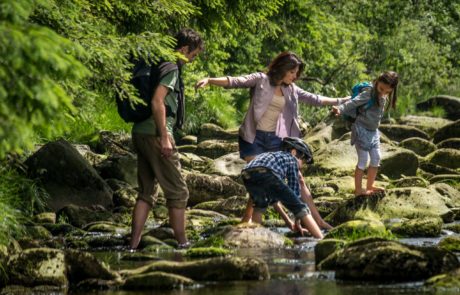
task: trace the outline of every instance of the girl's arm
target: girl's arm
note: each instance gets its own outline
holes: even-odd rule
[[[294,91],[298,94],[299,101],[312,105],[320,106],[329,105],[339,105],[349,100],[350,99],[349,95],[348,97],[338,98],[332,98],[310,93],[295,85],[294,87]]]

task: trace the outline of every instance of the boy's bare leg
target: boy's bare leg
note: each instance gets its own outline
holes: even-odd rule
[[[132,215],[132,226],[130,246],[131,249],[136,249],[140,243],[141,235],[143,228],[148,217],[149,212],[151,207],[148,203],[140,199],[136,203]]]
[[[303,177],[301,177],[299,182],[301,191],[301,200],[308,205],[309,208],[311,212],[313,218],[316,222],[320,228],[327,229],[332,229],[333,227],[325,221],[323,219],[319,213],[319,212],[316,206],[313,201],[313,199],[311,193],[305,183]]]
[[[366,193],[371,193],[377,191],[384,191],[384,188],[376,187],[374,185],[375,180],[377,175],[378,167],[374,167],[370,166],[368,167],[367,176],[367,180]]]
[[[244,214],[242,218],[241,222],[251,222],[251,218],[253,214],[253,204],[251,199],[249,196],[248,200]],[[248,156],[243,159],[248,163],[256,157],[254,156]]]
[[[262,223],[262,219],[263,213],[259,211],[254,210],[252,216],[252,221],[256,223],[260,224]]]
[[[311,214],[307,214],[300,219],[302,224],[315,238],[322,239],[323,237],[323,235],[320,229],[313,218]]]
[[[241,222],[251,222],[251,218],[253,214],[253,203],[251,199],[249,198],[247,203],[245,211],[242,218]]]
[[[175,237],[179,244],[183,244],[187,243],[187,240],[185,230],[185,209],[171,208],[169,208],[169,221],[170,225],[174,232]]]

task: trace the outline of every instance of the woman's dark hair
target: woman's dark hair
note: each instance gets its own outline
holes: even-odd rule
[[[277,85],[283,78],[287,72],[297,67],[299,67],[296,78],[298,79],[303,71],[305,66],[301,59],[295,54],[288,51],[286,51],[279,54],[272,61],[268,67],[268,71],[267,74],[272,85]]]
[[[374,86],[375,91],[377,91],[376,89],[377,83],[381,82],[388,85],[393,89],[389,95],[391,107],[395,109],[397,98],[397,90],[399,81],[399,77],[397,73],[393,71],[384,71],[380,76],[375,79],[373,84]],[[377,98],[377,103],[378,105],[379,101]]]
[[[204,48],[204,42],[199,34],[195,31],[191,29],[187,28],[180,30],[176,35],[175,38],[177,41],[175,48],[176,50],[181,48],[185,46],[189,46],[189,52],[191,52],[198,48],[201,50],[205,49]]]

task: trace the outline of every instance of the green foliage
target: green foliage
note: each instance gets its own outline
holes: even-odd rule
[[[44,209],[44,201],[48,195],[34,181],[27,178],[15,170],[5,166],[0,166],[0,173],[2,176],[0,179],[0,206],[2,209],[0,212],[0,245],[7,245],[11,238],[23,234],[23,228],[21,224],[36,213]]]
[[[87,142],[92,140],[101,129],[129,131],[130,126],[121,121],[116,112],[114,98],[116,94],[135,102],[139,101],[130,81],[131,58],[142,57],[177,59],[172,34],[182,27],[192,27],[201,33],[206,42],[206,51],[193,63],[184,68],[187,108],[186,132],[196,133],[202,123],[213,122],[225,127],[235,127],[241,122],[249,101],[248,90],[224,90],[216,86],[194,94],[191,84],[206,76],[242,75],[257,71],[264,71],[272,58],[282,51],[291,50],[300,55],[308,66],[298,85],[308,91],[334,97],[348,95],[350,87],[358,81],[374,79],[382,70],[393,69],[401,75],[400,98],[396,115],[415,113],[415,104],[433,94],[460,95],[460,10],[460,4],[455,1],[377,1],[261,0],[256,2],[219,0],[135,1],[109,0],[1,0],[0,5],[0,52],[3,57],[0,67],[0,97],[3,103],[0,108],[0,158],[9,152],[20,152],[31,147],[33,143],[63,137],[72,141]],[[321,121],[327,114],[327,108],[301,107],[300,114],[312,124]]]

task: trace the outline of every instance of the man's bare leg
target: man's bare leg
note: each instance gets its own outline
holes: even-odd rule
[[[151,207],[148,203],[144,201],[139,199],[136,203],[133,210],[132,217],[132,228],[130,245],[131,249],[136,249],[140,242],[142,231],[149,214]]]
[[[185,228],[185,209],[171,208],[169,208],[169,221],[170,225],[174,232],[176,240],[177,240],[179,244],[184,244],[188,242],[186,235]]]

